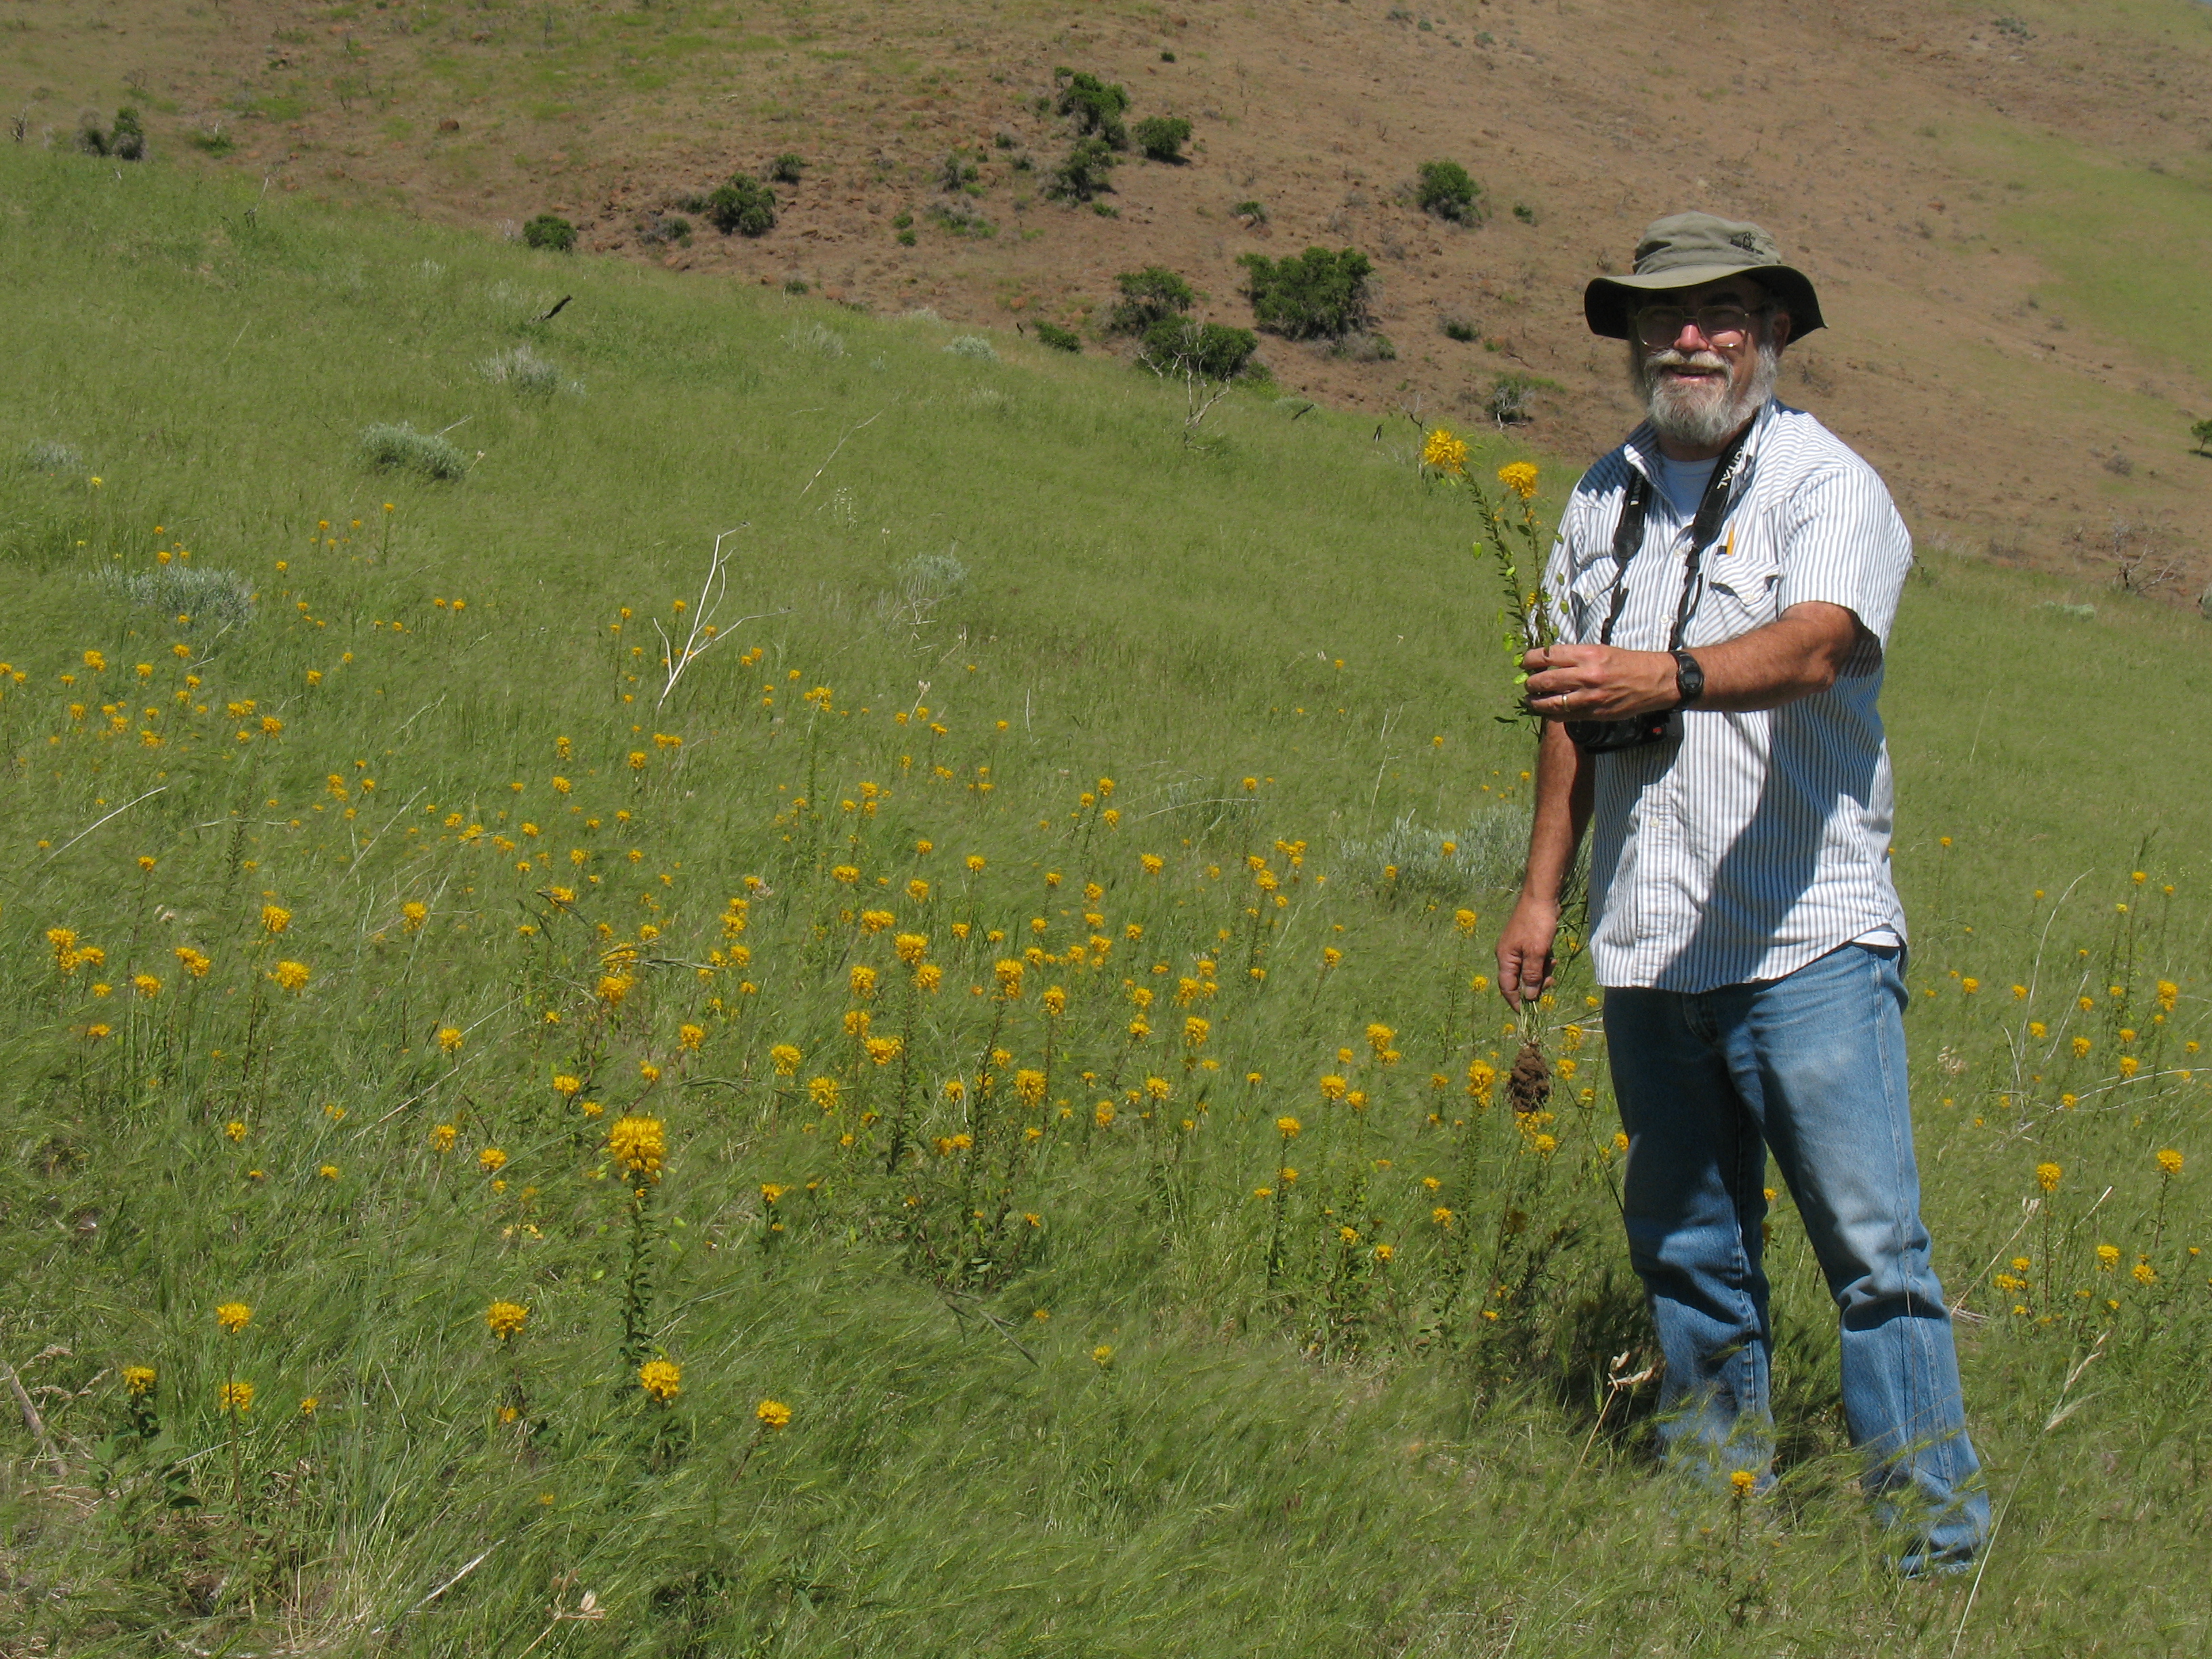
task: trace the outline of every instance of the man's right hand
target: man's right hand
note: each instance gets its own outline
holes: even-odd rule
[[[1516,904],[1497,943],[1498,988],[1510,1006],[1516,1007],[1537,1000],[1553,981],[1553,951],[1559,920],[1559,908],[1556,902],[1547,903],[1524,894]]]

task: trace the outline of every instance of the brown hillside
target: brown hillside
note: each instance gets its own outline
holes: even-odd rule
[[[1011,326],[1037,317],[1085,327],[1121,270],[1164,263],[1206,290],[1211,318],[1246,324],[1237,255],[1348,245],[1378,264],[1376,325],[1397,356],[1369,362],[1270,340],[1262,353],[1285,388],[1341,405],[1475,423],[1501,372],[1540,378],[1531,440],[1565,458],[1591,455],[1631,421],[1616,349],[1586,334],[1578,295],[1591,272],[1619,267],[1647,218],[1692,204],[1765,222],[1820,283],[1832,327],[1791,350],[1784,395],[1814,408],[1883,470],[1920,535],[2101,579],[2117,518],[2172,556],[2191,598],[2212,572],[2203,505],[2212,461],[2191,455],[2188,425],[2212,411],[2212,8],[2187,0],[2034,4],[2001,17],[1961,6],[1873,0],[1850,7],[1479,0],[1394,7],[1371,0],[1030,5],[979,0],[776,7],[665,0],[316,3],[314,0],[9,0],[0,89],[30,142],[69,142],[81,109],[137,101],[163,155],[267,174],[280,187],[491,229],[551,210],[578,222],[590,246],[727,280],[810,283],[852,304]],[[1062,64],[1125,84],[1132,115],[1184,114],[1196,129],[1187,166],[1124,159],[1107,216],[1044,200],[1042,179],[1067,145],[1067,123],[1037,109]],[[656,247],[641,234],[655,212],[788,150],[807,162],[771,234]],[[1468,229],[1423,216],[1407,194],[1418,163],[1456,158],[1486,186],[1489,222]],[[938,179],[955,148],[976,166],[975,191],[945,192]],[[995,234],[957,233],[931,209],[980,215]],[[219,132],[236,146],[218,161],[188,142]],[[1445,317],[1474,325],[1474,342],[1444,337]]]

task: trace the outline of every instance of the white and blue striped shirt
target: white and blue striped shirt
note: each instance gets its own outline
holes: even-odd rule
[[[1589,947],[1600,984],[1691,992],[1779,978],[1854,939],[1903,943],[1905,923],[1887,865],[1893,810],[1891,770],[1877,706],[1886,641],[1912,555],[1909,533],[1875,471],[1809,414],[1770,401],[1748,438],[1731,511],[1704,557],[1683,642],[1687,649],[1730,640],[1773,621],[1792,605],[1817,600],[1849,608],[1866,631],[1833,687],[1769,712],[1683,711],[1667,741],[1595,756]],[[1609,606],[1616,567],[1610,550],[1633,468],[1660,483],[1657,441],[1647,424],[1586,472],[1568,503],[1545,578],[1564,642],[1595,642]],[[1626,649],[1666,649],[1683,582],[1691,520],[1663,488],[1651,490],[1644,540],[1626,569],[1626,594],[1611,641]]]

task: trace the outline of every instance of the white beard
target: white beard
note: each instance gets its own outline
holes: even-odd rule
[[[1714,352],[1680,353],[1670,348],[1654,353],[1632,339],[1629,344],[1631,380],[1656,433],[1662,438],[1693,447],[1710,448],[1724,443],[1771,398],[1779,370],[1780,351],[1763,334],[1755,341],[1753,374],[1740,392],[1730,386],[1726,360]],[[1662,375],[1657,371],[1671,366],[1719,370],[1716,379],[1690,379]]]

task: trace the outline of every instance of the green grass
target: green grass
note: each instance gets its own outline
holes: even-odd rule
[[[1524,763],[1463,505],[1414,479],[1403,433],[1241,392],[1184,444],[1180,402],[1126,367],[1000,340],[995,365],[947,355],[951,330],[442,234],[21,149],[0,154],[11,398],[0,411],[0,589],[11,683],[0,696],[0,950],[6,953],[0,1351],[35,1391],[64,1476],[6,1412],[0,1636],[23,1651],[710,1654],[1950,1653],[1968,1587],[1894,1584],[1848,1481],[1825,1295],[1787,1207],[1776,1218],[1784,1497],[1750,1526],[1654,1482],[1640,1407],[1595,1415],[1610,1356],[1649,1344],[1618,1238],[1603,1042],[1571,978],[1551,1018],[1565,1078],[1547,1122],[1470,1101],[1468,1067],[1500,1061],[1498,1010],[1468,986],[1503,902]],[[2187,1653],[2203,1646],[2207,1222],[2203,1034],[2212,790],[2186,761],[2212,710],[2201,623],[2132,601],[2067,617],[2059,586],[1941,560],[1908,592],[1890,666],[1901,876],[1915,919],[1913,1057],[1929,1215],[1961,1326],[1971,1409],[2005,1520],[1959,1653]],[[732,529],[726,636],[659,702],[653,626],[688,628],[714,534]],[[472,460],[459,483],[367,471],[359,441],[376,422],[447,434]],[[232,571],[258,594],[243,624],[133,604],[131,578]],[[662,1178],[629,1187],[605,1136],[626,1111],[665,1126]],[[559,373],[537,393],[478,371],[522,344]],[[2046,1428],[2069,1366],[2101,1340],[2080,1411]],[[892,939],[922,933],[942,988],[911,989]],[[2040,1160],[2064,1167],[2049,1228],[2022,1215]],[[877,1065],[845,1027],[855,1008],[905,1046]],[[683,1370],[665,1408],[636,1383],[647,1354]],[[484,1322],[495,1298],[530,1310],[505,1348]],[[2023,1316],[1989,1275],[2027,1255]],[[119,1367],[159,1371],[135,1420]],[[29,465],[31,444],[73,446],[84,465]],[[216,1407],[229,1379],[258,1390],[242,1420]],[[1035,945],[1013,1000],[994,965]]]
[[[2056,279],[2039,290],[2039,302],[2053,314],[2132,345],[2146,362],[2178,361],[2201,376],[2212,373],[2212,303],[2194,276],[2212,256],[2212,167],[2201,155],[2139,159],[2096,152],[2084,146],[2010,127],[1988,126],[1963,136],[1947,148],[1958,166],[1991,180],[1990,193],[2002,231],[2046,265]]]

